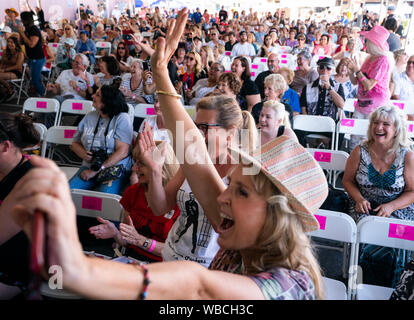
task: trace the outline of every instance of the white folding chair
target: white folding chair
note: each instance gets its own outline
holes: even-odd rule
[[[342,118],[337,124],[336,135],[336,139],[335,150],[339,150],[339,134],[344,134],[346,139],[351,135],[366,136],[369,124],[369,120],[367,119],[360,119]]]
[[[330,117],[326,116],[304,115],[296,115],[293,119],[293,130],[301,130],[314,133],[323,132],[331,132],[331,149],[334,150],[335,140],[335,135],[336,125],[334,120]],[[307,137],[310,138],[325,139],[326,137],[321,135],[315,134],[308,134]]]
[[[345,285],[345,284],[340,281],[333,279],[325,277],[322,277],[323,282],[325,290],[325,299],[328,300],[349,300],[347,294],[347,289]]]
[[[292,47],[288,46],[280,46],[281,53],[291,53],[292,51]]]
[[[60,109],[60,104],[58,100],[50,98],[27,98],[23,104],[23,108],[22,112],[24,113],[28,111],[39,113],[56,113],[55,119],[54,121],[54,125],[58,124],[57,123],[58,114]]]
[[[338,175],[342,172],[344,172],[347,159],[349,158],[349,154],[344,151],[332,150],[324,150],[312,148],[307,148],[307,150],[315,159],[324,170],[328,170],[329,173],[328,182],[331,183],[334,188],[336,188],[336,182]]]
[[[357,241],[355,251],[355,256],[354,260],[356,265],[358,265],[359,259],[359,248],[360,244],[370,244],[380,246],[414,251],[414,222],[412,221],[384,217],[372,216],[367,216],[359,221],[357,225]],[[353,285],[354,290],[353,297],[358,300],[388,300],[390,297],[394,289],[392,288],[366,284],[363,283],[363,274],[361,283],[360,284],[355,271],[353,279],[354,280]]]
[[[347,98],[349,99],[346,99],[344,104],[343,111],[353,113],[355,112],[355,108],[357,101],[357,99]]]
[[[23,66],[22,72],[22,76],[20,79],[16,79],[6,80],[9,82],[17,89],[19,93],[18,94],[17,104],[21,103],[20,102],[22,92],[28,99],[29,97],[27,90],[24,89],[26,81],[27,83],[28,81],[26,74],[27,67],[27,63],[24,63]]]
[[[72,199],[75,205],[77,214],[78,216],[82,216],[95,218],[100,217],[104,219],[116,222],[120,222],[124,220],[123,219],[124,210],[121,204],[120,205],[121,196],[113,194],[106,193],[94,191],[77,189],[72,189],[71,192]]]
[[[38,144],[32,147],[24,148],[23,151],[29,153],[35,153],[39,152],[40,154],[40,149],[41,151],[43,141],[45,138],[47,130],[46,126],[40,123],[33,123],[33,125],[40,136],[40,139]]]
[[[408,123],[408,134],[410,138],[414,138],[414,121],[407,121]]]
[[[288,53],[281,53],[279,56],[279,67],[287,67],[292,70],[295,70],[297,65],[296,58],[297,57],[293,55]]]
[[[251,80],[253,80],[254,81],[261,72],[265,71],[266,68],[268,70],[267,64],[261,63],[252,63],[251,68]]]
[[[155,115],[154,105],[152,104],[136,104],[134,108],[134,117],[143,118],[147,118],[148,116]]]
[[[95,45],[97,50],[104,49],[107,51],[108,55],[110,55],[112,47],[111,43],[109,42],[98,41]]]
[[[60,108],[60,111],[58,115],[57,121],[57,125],[61,125],[62,119],[62,117],[64,113],[80,115],[84,115],[96,109],[93,106],[93,101],[86,100],[66,99],[68,100],[64,100]]]
[[[357,238],[357,228],[353,219],[345,213],[327,210],[319,209],[315,215],[315,216],[319,223],[320,227],[318,230],[308,233],[309,236],[324,239],[332,240],[345,243],[350,245],[351,250],[350,254],[344,249],[343,273],[348,275],[348,290],[344,291],[346,292],[345,296],[350,300],[352,291],[351,292],[353,278],[352,275],[354,263]],[[333,284],[333,288],[338,287],[332,292],[335,296],[344,294],[343,293],[335,282],[329,281]]]
[[[135,115],[135,109],[134,105],[130,104],[126,104],[128,105],[128,114],[131,121],[131,124],[133,124]]]
[[[400,109],[406,114],[414,114],[414,101],[393,100],[390,100],[391,103],[396,106]]]
[[[42,147],[41,156],[51,159],[53,158],[54,146],[50,145],[49,149],[47,148],[49,144],[66,145],[71,145],[73,141],[73,137],[77,130],[77,127],[71,126],[53,126],[47,130],[46,136],[42,143]],[[78,171],[79,167],[71,166],[60,166],[60,168],[66,175],[69,181],[74,175]]]
[[[230,57],[230,56],[225,55],[222,60],[221,62],[223,65],[225,69],[225,71],[231,72],[229,71],[231,71],[231,67],[232,61]]]
[[[63,46],[63,44],[57,43],[48,43],[48,45],[51,50],[56,57],[58,50],[58,48],[61,46]]]

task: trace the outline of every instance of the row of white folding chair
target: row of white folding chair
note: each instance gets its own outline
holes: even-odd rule
[[[336,188],[336,182],[338,175],[342,172],[344,172],[347,160],[349,158],[349,154],[345,151],[333,150],[318,149],[312,148],[305,148],[314,158],[319,164],[321,168],[328,171],[328,182],[332,184],[333,188]]]
[[[367,216],[359,221],[357,225],[357,238],[354,261],[355,261],[355,267],[352,272],[352,298],[358,300],[388,300],[394,289],[380,286],[364,284],[362,275],[362,279],[358,279],[358,273],[359,253],[359,246],[362,244],[368,244],[405,250],[414,251],[414,222],[412,221],[384,217],[372,216]]]
[[[414,101],[393,100],[390,100],[390,102],[401,109],[406,115],[410,114],[410,115],[414,114]],[[355,112],[355,107],[357,103],[357,99],[353,98],[353,99],[350,98],[345,100],[344,106],[343,110],[351,113]]]
[[[136,104],[135,107],[134,117],[142,118],[146,118],[148,117],[156,114],[155,112],[154,105],[152,104]],[[185,105],[184,107],[187,112],[191,117],[194,121],[196,114],[196,106],[189,105]]]
[[[360,119],[343,118],[337,122],[336,134],[335,149],[335,150],[339,150],[340,146],[339,145],[339,134],[344,134],[345,139],[346,138],[350,138],[350,135],[362,136],[366,136],[369,124],[369,120],[367,119]]]
[[[9,82],[18,90],[18,95],[17,104],[21,103],[20,102],[21,97],[22,93],[28,98],[29,98],[29,95],[26,89],[25,90],[26,83],[28,86],[29,80],[26,74],[28,65],[26,64],[28,63],[23,63],[22,74],[21,78],[17,79],[6,80]]]
[[[347,255],[344,251],[344,268],[348,266],[354,266],[354,262],[357,236],[357,229],[354,220],[348,215],[341,212],[319,209],[315,215],[315,216],[319,223],[320,227],[318,230],[309,233],[309,236],[324,239],[332,240],[349,244],[351,249],[350,255]],[[353,278],[351,272],[354,270],[351,268],[347,268],[348,280],[348,288],[340,281],[323,277],[326,293],[326,299],[331,300],[343,300],[350,299],[352,291],[351,292]]]
[[[48,43],[48,46],[56,57],[58,50],[60,46],[64,46],[64,44],[58,43]]]
[[[336,125],[335,121],[330,117],[326,116],[306,115],[296,115],[293,119],[293,130],[301,130],[310,132],[315,133],[327,132],[331,133],[331,150],[334,150],[335,139]],[[306,137],[313,138],[327,138],[321,135],[315,134],[310,134]]]
[[[69,114],[84,115],[96,109],[93,106],[93,101],[87,100],[67,99],[62,102],[59,112],[57,116],[57,120],[56,124],[61,126],[62,121],[62,117],[64,113]]]

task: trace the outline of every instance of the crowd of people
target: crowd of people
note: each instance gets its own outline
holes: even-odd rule
[[[3,258],[22,247],[18,268],[14,268],[15,259],[1,259],[0,282],[25,292],[29,281],[27,254],[29,245],[24,235],[34,209],[41,209],[48,218],[49,240],[56,242],[48,257],[64,267],[65,289],[87,297],[102,299],[152,298],[187,299],[321,299],[325,297],[320,266],[306,233],[319,227],[314,214],[328,196],[328,185],[323,171],[305,148],[309,147],[308,132],[293,130],[293,118],[298,115],[327,116],[337,122],[345,116],[344,105],[348,99],[357,99],[353,119],[370,119],[367,140],[352,135],[349,145],[350,156],[345,169],[343,184],[351,203],[348,212],[356,221],[369,214],[414,221],[413,142],[409,137],[407,120],[414,119],[392,105],[390,100],[414,101],[414,56],[401,49],[401,25],[390,6],[382,26],[371,12],[365,12],[360,25],[343,17],[337,21],[290,20],[282,9],[261,17],[255,12],[220,11],[213,14],[198,8],[192,12],[143,8],[135,14],[120,11],[117,6],[109,19],[82,6],[74,20],[46,21],[40,1],[33,11],[27,1],[27,10],[19,13],[12,8],[6,10],[7,16],[1,36],[0,90],[4,101],[11,102],[17,93],[8,80],[20,79],[26,62],[31,96],[55,98],[61,103],[68,99],[91,100],[95,110],[78,119],[71,149],[83,162],[69,182],[53,161],[25,154],[24,150],[40,142],[32,122],[43,122],[49,129],[57,114],[14,115],[0,112],[0,252]],[[70,189],[84,189],[120,195],[125,217],[120,225],[100,217],[88,232],[98,239],[113,239],[118,245],[127,247],[127,256],[150,264],[133,266],[84,257],[76,231],[76,211],[70,196]],[[131,121],[128,109],[151,103],[155,114],[144,119]],[[254,75],[252,67],[255,58],[265,58],[267,70]],[[185,135],[192,133],[193,140],[183,139],[175,125],[181,121]],[[193,121],[182,105],[195,105],[196,113]],[[292,56],[295,65],[282,65],[287,53]],[[179,145],[184,147],[184,160],[178,156]],[[254,175],[244,173],[256,168]],[[248,132],[247,144],[242,133]],[[56,44],[55,51],[48,44]]]

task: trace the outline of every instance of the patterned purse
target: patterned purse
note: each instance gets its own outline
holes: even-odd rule
[[[99,173],[96,180],[101,183],[103,182],[107,182],[115,180],[121,177],[125,172],[125,167],[121,164],[122,165],[118,165],[106,168]]]

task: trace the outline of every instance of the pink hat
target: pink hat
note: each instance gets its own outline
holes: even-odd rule
[[[369,40],[379,47],[380,48],[385,51],[389,51],[389,46],[387,42],[390,33],[383,27],[381,26],[375,26],[369,31],[362,31],[358,33],[368,40]]]

